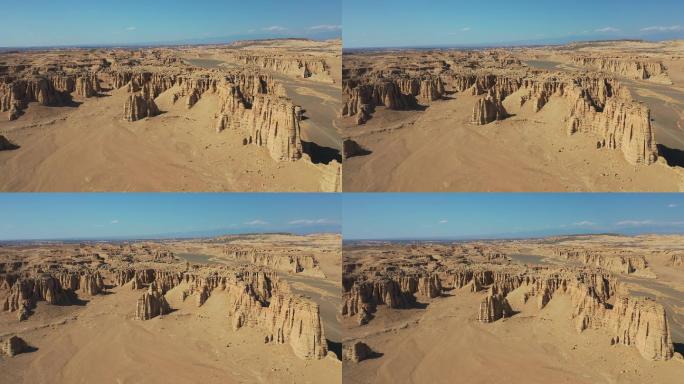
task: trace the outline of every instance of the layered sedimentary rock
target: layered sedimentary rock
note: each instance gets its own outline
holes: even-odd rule
[[[296,58],[285,56],[278,56],[274,57],[270,56],[248,55],[237,55],[237,60],[246,65],[252,65],[260,68],[298,77],[314,79],[320,81],[333,82],[330,72],[330,68],[324,59],[312,57]]]
[[[646,80],[653,79],[667,84],[671,84],[667,75],[667,69],[662,62],[637,58],[592,57],[582,56],[578,56],[571,59],[571,64],[585,67],[589,67],[600,70],[639,80]]]
[[[15,335],[4,340],[0,340],[0,353],[5,355],[11,357],[15,356],[28,350],[28,344],[21,338]]]
[[[617,273],[622,273],[627,274],[646,269],[648,264],[644,257],[641,255],[630,252],[616,252],[614,251],[604,252],[597,250],[575,249],[560,248],[553,251],[554,256],[563,258],[567,260],[575,260],[587,265],[593,265]]]
[[[366,344],[360,341],[356,341],[351,343],[345,343],[343,346],[343,352],[342,356],[344,361],[351,361],[357,363],[364,360],[368,358],[372,355],[372,351],[370,347]]]
[[[322,273],[319,267],[317,259],[312,255],[300,253],[296,251],[275,251],[266,249],[250,248],[246,249],[242,247],[228,246],[223,251],[224,255],[236,261],[265,266],[277,270],[293,273],[303,273],[311,275],[321,276]]]
[[[170,307],[165,297],[155,283],[151,283],[148,290],[137,301],[135,317],[140,320],[146,320],[169,313],[170,311]]]
[[[684,254],[674,254],[670,256],[670,265],[675,266],[684,266]]]

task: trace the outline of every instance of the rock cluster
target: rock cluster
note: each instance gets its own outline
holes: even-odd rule
[[[490,289],[480,304],[480,308],[478,316],[478,321],[486,323],[493,322],[502,318],[511,316],[513,312],[505,296],[501,293],[494,293],[494,289]]]
[[[238,55],[236,59],[246,65],[256,66],[260,68],[285,74],[305,78],[309,78],[320,81],[329,82],[333,82],[330,71],[330,68],[324,59],[315,57],[294,58],[290,56],[264,56],[252,54],[250,55]]]
[[[230,245],[224,248],[223,253],[226,257],[239,262],[265,266],[275,270],[278,270],[290,273],[300,273],[313,276],[322,276],[318,261],[312,254],[303,254],[298,251],[292,250],[280,250],[264,249],[252,247],[247,248],[243,247]]]
[[[356,341],[351,343],[344,343],[343,346],[343,354],[342,352],[343,361],[351,361],[357,363],[366,359],[370,357],[373,352],[370,347],[366,344],[360,341]]]

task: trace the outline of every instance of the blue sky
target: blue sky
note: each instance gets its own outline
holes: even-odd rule
[[[0,47],[74,45],[126,44],[190,42],[210,43],[240,39],[283,37],[329,38],[339,36],[341,20],[341,1],[298,0],[294,1],[262,0],[240,0],[135,0],[102,1],[86,0],[26,0],[21,1],[2,1],[1,12]]]
[[[411,0],[344,0],[343,13],[343,41],[345,47],[458,46],[515,43],[553,43],[579,40],[628,38],[663,39],[684,37],[684,0],[662,0],[647,2],[640,0],[582,0],[562,1],[540,0],[493,0],[483,1],[461,0],[435,0],[418,2]]]
[[[341,196],[337,194],[272,194],[262,193],[244,194],[234,193],[212,194],[180,194],[170,193],[136,194],[79,193],[73,194],[47,193],[33,193],[23,194],[1,193],[0,198],[0,240],[47,239],[92,239],[127,238],[163,236],[211,236],[231,233],[264,232],[292,232],[296,233],[339,232],[341,220]]]
[[[504,237],[533,237],[563,234],[602,233],[606,232],[630,234],[647,233],[684,233],[684,194],[600,194],[588,193],[570,194],[554,193],[544,194],[494,193],[472,194],[463,193],[447,194],[414,194],[410,193],[390,194],[345,194],[343,198],[343,236],[345,240],[358,239],[446,239]]]

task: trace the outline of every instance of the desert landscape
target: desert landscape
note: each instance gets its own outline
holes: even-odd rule
[[[332,122],[339,108],[341,76],[341,40],[282,39],[239,41],[228,44],[136,47],[8,49],[0,54],[0,191],[341,191],[341,140]]]
[[[684,239],[682,235],[647,235],[631,236],[598,234],[509,240],[463,241],[346,241],[343,248],[343,374],[345,383],[447,383],[455,380],[471,383],[511,382],[516,383],[670,383],[678,381],[684,373]]]
[[[572,43],[561,45],[460,49],[345,49],[343,68],[343,104],[338,123],[344,139],[345,170],[344,177],[345,191],[660,191],[682,191],[684,187],[684,41],[615,40]]]
[[[112,381],[122,383],[144,382],[151,383],[341,383],[341,329],[339,324],[341,279],[340,235],[336,234],[291,235],[275,234],[220,235],[212,238],[147,241],[33,242],[3,242],[0,246],[0,359],[1,383],[63,383]]]

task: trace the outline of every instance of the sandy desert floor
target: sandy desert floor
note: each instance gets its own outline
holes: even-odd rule
[[[301,106],[304,111],[301,123],[302,158],[295,161],[279,161],[272,158],[267,149],[244,144],[245,132],[233,129],[216,132],[216,116],[220,106],[219,96],[206,91],[191,108],[175,100],[182,87],[176,84],[153,98],[161,114],[132,122],[123,119],[124,106],[130,94],[126,87],[114,88],[99,79],[101,91],[96,96],[87,98],[73,93],[72,101],[59,106],[47,106],[31,100],[16,120],[8,121],[4,116],[0,124],[0,133],[20,148],[0,152],[0,190],[8,191],[339,191],[340,142],[332,123],[339,99],[339,80],[340,42],[300,42],[296,41],[235,45],[163,49],[164,60],[172,60],[183,72],[194,73],[210,67],[212,76],[221,76],[224,67],[210,64],[196,57],[217,55],[231,63],[233,72],[254,71],[276,75],[293,104]],[[150,70],[163,72],[169,68],[159,67],[158,50],[126,55],[126,51],[86,53],[68,50],[64,55],[76,62],[98,56],[115,63],[93,73],[112,71],[111,67],[136,69],[147,60],[157,64]],[[46,66],[55,65],[55,52],[0,53],[0,61],[11,67],[16,62],[31,62],[39,73]],[[298,60],[310,60],[330,66],[305,79],[292,68]],[[265,57],[289,63],[263,68],[257,63],[238,61],[242,56],[261,59]],[[140,53],[144,59],[135,58]]]
[[[345,345],[361,341],[369,346],[373,352],[361,362],[344,361],[344,382],[355,383],[425,382],[446,383],[455,381],[473,383],[507,382],[514,383],[543,383],[550,382],[573,383],[667,383],[675,381],[684,373],[684,361],[680,355],[684,350],[684,276],[681,264],[674,267],[672,255],[680,255],[684,248],[682,236],[649,236],[630,238],[597,236],[533,240],[448,244],[426,243],[412,245],[376,243],[345,245],[344,256],[349,273],[344,276],[349,282],[372,281],[373,271],[377,282],[402,270],[405,277],[431,273],[438,274],[442,280],[442,292],[433,299],[414,292],[417,302],[406,308],[391,308],[387,305],[378,305],[368,318],[366,325],[359,325],[359,317],[345,317]],[[648,267],[629,273],[611,273],[629,291],[629,295],[651,297],[666,308],[675,357],[667,361],[649,361],[633,346],[610,343],[612,334],[609,326],[586,329],[580,333],[576,330],[574,294],[555,294],[541,310],[535,300],[523,300],[530,291],[525,284],[509,292],[506,297],[512,309],[512,315],[490,323],[479,321],[480,305],[488,294],[486,285],[479,292],[472,292],[472,281],[461,287],[447,283],[450,274],[460,267],[485,270],[495,264],[513,269],[522,267],[532,274],[560,268],[579,270],[588,266],[581,262],[560,257],[556,251],[566,247],[589,250],[591,254],[603,254],[602,263],[627,248],[645,256]]]
[[[464,52],[450,50],[357,52],[345,53],[345,102],[350,106],[376,103],[370,116],[359,126],[358,113],[337,119],[343,136],[362,147],[345,160],[344,185],[348,191],[677,191],[684,189],[684,82],[684,63],[681,42],[665,42],[660,44],[642,43],[623,44],[617,43],[539,48]],[[636,102],[643,102],[649,109],[659,158],[653,165],[645,166],[628,162],[619,151],[605,147],[597,150],[595,135],[567,134],[567,116],[573,107],[564,96],[554,93],[537,113],[529,104],[520,105],[521,90],[502,100],[509,117],[482,125],[473,125],[473,106],[482,98],[481,94],[474,94],[461,83],[471,73],[478,76],[493,74],[501,76],[511,73],[524,79],[534,79],[538,76],[557,73],[561,76],[602,76],[619,80]],[[357,85],[396,78],[397,88],[407,79],[441,78],[445,92],[440,98],[432,101],[416,96],[417,106],[405,108],[388,108],[382,100],[355,98]],[[571,58],[583,55],[597,57],[645,58],[663,64],[667,69],[667,79],[656,78],[637,80],[627,75],[573,64]],[[379,85],[375,82],[376,95],[382,95]]]
[[[98,294],[87,296],[79,291],[77,301],[55,305],[38,300],[27,320],[17,321],[16,312],[0,311],[0,338],[19,334],[33,349],[13,357],[0,357],[1,382],[12,383],[54,382],[61,383],[107,381],[126,383],[142,382],[159,383],[173,382],[188,383],[300,383],[341,382],[341,363],[338,357],[341,338],[334,314],[332,325],[325,304],[335,306],[335,313],[339,312],[339,260],[340,240],[338,235],[286,236],[255,236],[216,238],[211,243],[189,240],[163,243],[125,244],[122,253],[111,252],[120,244],[77,245],[71,244],[4,246],[1,251],[4,261],[3,282],[8,281],[7,260],[23,260],[34,266],[39,258],[59,257],[61,269],[76,268],[82,272],[99,263],[90,261],[97,254],[105,260],[98,269],[104,278],[105,288]],[[192,290],[192,283],[183,281],[163,294],[171,309],[169,313],[146,320],[137,319],[136,306],[144,289],[134,288],[137,277],[120,286],[110,277],[118,260],[127,256],[134,260],[127,266],[137,268],[168,268],[194,260],[187,274],[211,270],[236,272],[247,265],[262,271],[274,270],[291,286],[292,294],[300,300],[313,302],[320,306],[321,319],[327,340],[327,356],[319,358],[300,358],[287,343],[264,342],[264,328],[258,325],[244,326],[236,330],[230,326],[236,315],[229,280],[227,289],[214,289],[200,307]],[[313,262],[300,272],[288,271],[288,253],[303,252],[302,258]],[[258,266],[234,255],[237,250],[253,255],[256,248],[268,254]],[[4,285],[0,290],[4,301],[8,293]],[[72,264],[65,262],[67,258],[77,262]],[[82,255],[74,259],[72,252]],[[163,279],[158,273],[156,281]]]

